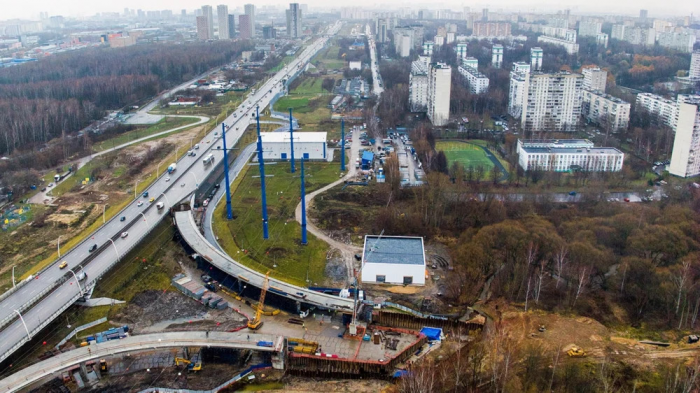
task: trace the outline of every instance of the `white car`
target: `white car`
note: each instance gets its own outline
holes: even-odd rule
[[[170,177],[166,177],[165,181],[168,182],[170,181]]]
[[[128,236],[128,232],[122,232],[121,237],[122,238],[126,238]]]
[[[143,205],[143,201],[139,201],[137,204],[137,207],[141,207]]]

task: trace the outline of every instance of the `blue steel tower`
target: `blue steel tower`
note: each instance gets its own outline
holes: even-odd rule
[[[301,209],[302,221],[301,225],[302,229],[301,228],[302,233],[301,244],[306,246],[307,242],[307,226],[306,213],[305,190],[304,163],[304,159],[302,156],[301,161]]]
[[[257,144],[258,152],[259,169],[261,182],[261,191],[262,209],[263,231],[263,238],[267,240],[269,236],[268,229],[268,220],[266,200],[265,174],[264,167],[262,146],[262,142],[260,130],[259,107],[256,107],[257,130],[258,142]]]
[[[225,123],[222,123],[222,137],[224,160],[225,183],[226,195],[227,219],[230,220],[233,218],[232,214],[231,199],[230,188],[229,173],[227,153],[226,138],[225,139],[226,132],[226,128]]]

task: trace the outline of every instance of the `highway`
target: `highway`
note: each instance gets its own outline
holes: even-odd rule
[[[376,45],[373,34],[371,33],[371,29],[368,23],[366,26],[366,35],[367,35],[370,52],[371,62],[370,64],[372,72],[373,82],[373,90],[372,90],[375,95],[380,96],[384,90],[378,68],[378,63],[379,59],[377,58],[376,49]]]
[[[252,333],[245,331],[232,333],[228,332],[214,332],[192,331],[190,332],[170,332],[132,336],[120,339],[78,348],[55,356],[23,369],[0,381],[0,392],[17,392],[46,376],[85,362],[108,358],[116,354],[164,348],[195,347],[211,347],[245,349],[267,352],[283,352],[284,337],[266,334]],[[270,347],[257,346],[257,341],[265,341],[272,342],[274,346]]]
[[[148,198],[139,196],[121,212],[87,238],[48,267],[0,297],[0,328],[4,328],[0,334],[0,361],[4,360],[26,342],[31,334],[39,331],[80,297],[80,291],[92,285],[150,232],[166,214],[168,208],[173,206],[193,192],[197,186],[213,169],[214,165],[204,166],[200,158],[208,154],[214,154],[216,164],[222,160],[224,154],[215,147],[220,146],[221,127],[217,126],[202,140],[196,157],[184,156],[178,162],[177,169],[174,173],[161,176],[147,190]],[[254,118],[256,105],[262,109],[268,105],[273,96],[285,88],[284,82],[314,56],[340,28],[339,21],[323,36],[307,47],[298,57],[263,84],[254,94],[250,94],[237,110],[224,121],[228,128],[227,137],[227,146],[233,146]],[[82,265],[88,277],[80,283],[70,271]],[[166,209],[159,210],[152,206],[161,201],[165,203]],[[57,262],[66,260],[68,268],[60,270]],[[89,248],[95,244],[99,248],[91,254]],[[125,230],[129,232],[126,238],[119,237]],[[19,319],[15,310],[19,310],[24,320]],[[155,198],[153,203],[148,202],[151,197]]]

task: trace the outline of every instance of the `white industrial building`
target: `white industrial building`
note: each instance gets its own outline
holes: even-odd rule
[[[612,131],[616,131],[620,129],[627,129],[629,124],[631,104],[618,98],[606,94],[596,90],[583,89],[582,96],[582,114],[588,121],[608,128]]]
[[[430,63],[428,71],[428,90],[427,115],[431,122],[435,126],[441,126],[446,125],[449,119],[450,100],[451,90],[451,67],[443,63]]]
[[[565,39],[542,35],[538,37],[538,42],[548,43],[559,46],[564,47],[568,54],[577,54],[579,51],[579,46],[576,42]]]
[[[583,82],[582,88],[595,91],[605,92],[607,79],[607,71],[603,70],[598,67],[587,67],[582,69]]]
[[[350,70],[360,70],[362,69],[362,65],[361,61],[349,61],[348,65]]]
[[[327,160],[327,132],[293,132],[294,159],[298,160],[302,158],[310,160]],[[290,132],[262,132],[261,136],[264,160],[286,160],[291,159],[290,136]]]
[[[596,148],[592,142],[588,140],[570,139],[572,140],[538,140],[526,141],[518,140],[519,166],[526,171],[534,170],[562,172],[575,171],[610,172],[621,171],[624,160],[624,153],[615,148]]]
[[[675,130],[675,136],[669,172],[673,175],[683,177],[688,177],[700,175],[700,96],[679,95],[677,101],[678,106],[677,113],[678,115]]]
[[[487,76],[479,72],[476,68],[468,67],[464,67],[460,66],[458,69],[459,73],[465,77],[467,83],[471,93],[474,94],[479,94],[484,93],[488,91],[489,84],[489,80]]]
[[[365,239],[362,257],[361,282],[366,283],[405,285],[425,285],[426,266],[424,245],[422,237],[382,236],[366,235]]]

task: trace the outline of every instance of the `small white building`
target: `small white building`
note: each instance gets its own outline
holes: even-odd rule
[[[349,64],[349,69],[352,70],[361,70],[362,66],[362,65],[361,61],[350,61]]]
[[[384,236],[366,235],[365,239],[362,257],[362,275],[361,282],[366,283],[383,283],[399,285],[425,285],[426,266],[424,245],[422,237]]]
[[[327,160],[327,132],[293,132],[294,157],[296,161],[302,158],[310,160]],[[290,138],[289,132],[263,132],[261,135],[263,150],[263,160],[286,160],[291,159]]]

